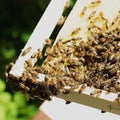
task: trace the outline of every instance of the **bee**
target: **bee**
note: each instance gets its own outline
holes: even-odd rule
[[[76,72],[74,76],[75,80],[75,81],[82,82],[84,78],[84,76],[82,72],[81,71],[81,75],[78,71],[78,73]]]
[[[24,56],[29,53],[32,48],[33,47],[29,47],[23,51],[21,55],[22,56]]]
[[[70,0],[68,0],[65,5],[64,9],[65,11],[68,7],[69,9],[70,4]]]
[[[45,41],[45,45],[47,45],[51,46],[52,44],[52,40],[50,39],[46,39]]]
[[[27,67],[32,67],[33,65],[32,59],[27,60],[25,62]],[[25,65],[25,64],[24,63],[24,65]]]
[[[114,68],[110,68],[112,69],[108,70],[108,75],[111,76],[111,77],[116,75],[117,73],[117,68],[116,67]]]
[[[108,59],[109,55],[110,54],[108,50],[104,52],[101,52],[102,59],[103,57],[106,61]]]
[[[30,73],[32,77],[32,79],[38,79],[39,77],[38,78],[38,74],[33,68],[30,72]]]
[[[103,24],[105,22],[106,24],[107,21],[104,17],[104,13],[100,11],[98,17],[96,17],[96,19],[98,22]]]
[[[51,94],[49,88],[49,87],[46,83],[42,82],[38,82],[40,83],[38,84],[34,87],[32,89],[30,93],[31,98],[32,97],[36,97],[36,96],[40,99],[45,100],[49,100],[50,102],[51,98]]]
[[[102,84],[103,86],[102,85],[104,91],[105,89],[107,95],[108,93],[109,95],[110,91],[109,86],[111,85],[108,85]]]
[[[5,76],[8,80],[8,76],[10,71],[14,65],[14,63],[12,62],[10,63],[8,63],[10,64],[6,66]]]
[[[22,74],[21,80],[24,82],[26,81],[27,77],[27,72],[25,70]]]
[[[103,70],[104,70],[105,66],[105,64],[103,63],[98,63],[97,66],[97,71],[99,72]]]
[[[109,29],[113,29],[117,27],[120,23],[120,19],[118,14],[116,17],[112,22],[109,28]]]
[[[58,91],[57,87],[55,86],[57,85],[52,84],[54,85],[49,85],[49,88],[51,92],[53,95],[57,95]]]
[[[117,54],[113,53],[108,57],[108,59],[111,63],[115,63],[117,60],[116,55]]]
[[[38,49],[37,52],[37,59],[41,59],[42,57],[42,53],[41,49]]]
[[[91,12],[91,13],[87,19],[87,21],[91,20],[95,15],[96,11],[95,11]]]
[[[82,18],[85,14],[86,10],[87,12],[87,7],[85,6],[80,13],[80,17]]]
[[[107,49],[105,46],[101,45],[97,45],[96,48],[97,52],[105,52]]]
[[[84,91],[87,86],[86,82],[85,84],[83,84],[80,88],[78,92],[79,94],[82,93],[83,89]]]
[[[28,71],[24,71],[22,74],[21,80],[24,81],[26,81],[28,78],[30,80],[32,77],[31,73]]]
[[[79,88],[79,84],[77,83],[73,83],[75,84],[71,85],[71,90],[75,90]]]
[[[66,101],[66,104],[70,104],[71,102],[70,101]]]
[[[106,85],[110,85],[112,82],[112,80],[110,79],[106,80],[105,80],[101,82],[101,85],[105,84],[103,85],[105,86]]]
[[[114,101],[118,103],[119,106],[120,104],[120,97],[117,97]]]
[[[120,91],[120,83],[119,82],[115,82],[114,85],[114,86],[116,90],[116,91]]]
[[[31,59],[34,58],[40,59],[44,56],[42,56],[42,52],[39,48],[35,53],[32,54]]]
[[[47,47],[45,53],[48,55],[53,55],[53,50],[52,52],[51,47]]]
[[[57,24],[58,25],[60,26],[65,22],[66,18],[67,17],[61,16],[58,21]]]
[[[115,93],[116,93],[116,91],[115,87],[111,87],[109,88],[110,90],[108,91]]]
[[[37,58],[37,56],[36,52],[32,54],[31,58]]]
[[[100,0],[97,1],[89,3],[91,4],[87,7],[90,8],[95,8],[99,6],[101,2]]]
[[[70,93],[70,89],[64,89],[63,92],[63,94],[67,94]]]
[[[99,97],[100,96],[102,91],[99,89],[97,89],[95,90],[89,94],[95,97]]]
[[[106,113],[106,111],[102,110],[101,109],[101,113]]]
[[[62,87],[67,86],[65,80],[64,79],[66,78],[59,78],[59,81],[58,82],[61,88]],[[63,93],[66,93],[64,89]]]
[[[26,91],[29,91],[31,89],[28,87],[24,85],[26,84],[21,83],[19,83],[19,86]]]
[[[114,46],[111,44],[106,44],[106,48],[107,46],[112,53],[114,50]]]
[[[99,36],[99,42],[101,43],[105,43],[106,42],[106,38],[102,37]]]
[[[42,73],[42,71],[41,67],[35,66],[34,65],[33,70],[36,71],[38,73]]]
[[[71,36],[77,35],[80,31],[82,29],[80,28],[81,27],[77,28],[73,31],[72,32],[70,35]]]

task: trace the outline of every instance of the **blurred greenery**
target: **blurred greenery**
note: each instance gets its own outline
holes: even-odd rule
[[[4,81],[0,79],[0,120],[22,120],[20,119],[25,120],[30,120],[37,111],[37,106],[34,104],[32,104],[28,103],[27,99],[26,99],[25,95],[22,95],[24,94],[18,92],[13,94],[11,94],[7,91],[5,91],[6,86],[5,81]]]
[[[36,99],[34,100],[30,100],[28,101],[25,96],[21,93],[13,93],[9,87],[10,86],[6,84],[4,74],[6,66],[11,62],[16,60],[21,50],[24,46],[33,30],[44,11],[50,0],[11,0],[13,1],[7,0],[0,0],[0,48],[0,96],[0,120],[30,120],[37,111],[38,107],[41,103],[42,101]]]
[[[28,101],[25,96],[21,93],[13,93],[10,88],[5,81],[5,77],[4,74],[6,66],[11,62],[15,62],[15,61],[19,55],[21,50],[24,46],[31,34],[37,23],[45,10],[45,9],[50,1],[51,0],[0,0],[0,49],[0,98],[0,120],[30,120],[32,117],[37,111],[38,107],[42,102],[36,98],[36,99]],[[58,32],[61,27],[57,26],[51,36],[54,40]],[[64,13],[65,17],[70,11],[74,4],[76,0],[71,0],[70,8]]]

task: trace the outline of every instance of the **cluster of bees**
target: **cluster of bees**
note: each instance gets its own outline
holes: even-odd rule
[[[102,12],[96,17],[94,16],[95,12],[89,15],[93,18],[88,18],[90,23],[86,32],[87,37],[87,41],[85,41],[81,38],[76,36],[78,35],[81,29],[78,28],[70,34],[70,37],[64,39],[60,39],[52,46],[51,40],[46,40],[47,47],[46,50],[47,59],[43,63],[41,66],[36,66],[38,65],[33,66],[31,61],[33,58],[42,59],[42,52],[39,50],[28,60],[25,63],[25,70],[22,75],[22,76],[18,78],[9,74],[9,71],[7,71],[7,79],[13,90],[17,91],[21,91],[26,94],[33,98],[34,97],[50,100],[52,95],[56,95],[59,93],[68,94],[70,91],[77,90],[79,94],[87,87],[93,87],[97,89],[89,94],[98,97],[103,89],[104,90],[109,93],[110,92],[119,94],[117,99],[116,97],[116,102],[120,103],[120,77],[119,79],[120,73],[120,31],[119,22],[120,24],[119,16],[119,12],[114,21],[110,24],[108,24],[107,19],[105,19]],[[45,78],[44,81],[39,81],[39,73],[45,74]],[[100,4],[99,0],[96,4],[92,2],[90,8],[98,6]],[[26,55],[31,49],[30,47],[25,51],[27,52],[23,51],[22,56]],[[101,25],[97,23],[103,23]],[[83,13],[80,14],[83,15]]]
[[[89,39],[89,40],[85,42],[78,38],[71,39],[67,41],[61,41],[57,42],[55,46],[49,51],[47,60],[45,61],[41,67],[42,69],[42,73],[46,74],[48,79],[47,78],[46,83],[51,84],[55,84],[59,90],[64,92],[69,90],[73,90],[78,89],[81,84],[83,84],[84,85],[80,88],[84,88],[83,89],[88,86],[92,86],[98,89],[108,91],[108,92],[119,93],[120,91],[120,84],[119,80],[120,72],[120,63],[119,65],[120,59],[120,44],[119,46],[120,39],[119,34],[120,36],[120,28],[116,28],[116,29],[110,31],[103,34],[102,31],[98,33],[97,39],[96,36],[96,32],[94,37],[93,31],[90,37],[92,36],[93,39]],[[81,94],[81,89],[79,91]]]
[[[41,99],[44,99],[51,100],[51,95],[56,95],[57,91],[56,87],[53,85],[48,85],[44,82],[40,82],[39,79],[39,73],[41,73],[41,68],[37,66],[33,66],[33,61],[36,59],[41,59],[42,57],[42,50],[41,52],[39,48],[30,58],[30,59],[25,61],[24,65],[24,69],[25,69],[22,74],[22,76],[18,77],[20,76],[15,76],[9,73],[11,69],[14,65],[14,63],[10,63],[6,68],[5,77],[6,75],[6,80],[10,86],[12,90],[16,92],[17,91],[23,92],[28,98],[33,98],[37,97]],[[29,47],[21,53],[22,58],[23,57],[27,54],[29,53],[29,51],[33,48]],[[49,43],[48,39],[47,41],[46,39],[47,44]]]
[[[97,0],[92,2],[87,6],[86,6],[81,10],[80,14],[80,18],[84,17],[87,11],[88,10],[96,8],[101,4],[101,0]],[[92,12],[88,18],[90,18],[91,15],[91,17],[96,13],[94,12],[96,11]]]
[[[91,19],[89,19],[90,24],[86,27],[88,27],[88,31],[86,32],[87,36],[87,41],[81,40],[83,39],[79,37],[75,37],[78,36],[75,34],[79,34],[80,28],[78,28],[70,34],[73,37],[59,40],[58,41],[47,53],[47,58],[41,67],[42,69],[42,73],[46,74],[47,79],[45,82],[48,84],[54,84],[60,93],[66,94],[73,90],[78,90],[79,94],[80,93],[87,87],[93,87],[97,89],[89,94],[97,97],[101,94],[102,90],[105,90],[107,94],[108,93],[113,92],[111,93],[116,93],[118,94],[118,98],[116,98],[116,102],[120,103],[120,78],[119,80],[120,72],[120,64],[119,66],[120,60],[120,30],[119,25],[120,21],[118,17],[119,15],[115,18],[111,24],[104,17],[103,13],[101,11],[97,16]],[[101,25],[99,24],[104,23]]]

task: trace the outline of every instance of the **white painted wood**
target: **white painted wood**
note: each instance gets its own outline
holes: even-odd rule
[[[81,104],[78,104],[73,102],[67,105],[66,105],[64,100],[59,98],[53,97],[52,101],[46,101],[41,105],[39,109],[43,111],[45,113],[53,120],[119,120],[120,118],[120,116],[116,114],[113,114],[109,112],[104,113],[104,114],[100,112],[99,108],[98,110],[91,107],[86,106]]]

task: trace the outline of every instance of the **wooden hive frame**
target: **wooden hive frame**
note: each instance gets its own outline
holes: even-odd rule
[[[56,25],[58,20],[62,14],[66,1],[67,0],[61,0],[63,1],[57,0],[52,0],[46,10],[40,21],[39,21],[37,25],[24,48],[23,48],[21,53],[16,62],[13,66],[8,75],[16,78],[20,78],[21,77],[24,70],[24,64],[26,60],[30,60],[29,59],[38,49],[42,49],[44,41],[47,38],[49,38],[53,30]],[[57,96],[66,100],[82,104],[96,108],[113,113],[120,115],[120,105],[116,102],[114,102],[114,101],[117,96],[118,95],[114,93],[110,93],[106,95],[106,91],[102,91],[101,95],[98,97],[91,96],[90,93],[96,88],[88,88],[88,87],[80,94],[78,94],[78,92],[74,90],[69,93],[70,94],[60,94],[62,93],[57,94]],[[80,17],[80,10],[81,12],[84,8],[86,6],[91,5],[89,4],[95,0],[77,0],[76,4],[75,5],[67,19],[64,25],[57,36],[56,40],[54,44],[60,39],[65,37],[69,37],[69,36],[72,32],[74,30],[80,26],[81,26],[82,30],[81,36],[84,37],[86,23],[84,22],[85,20],[85,18]],[[104,15],[108,20],[110,22],[114,19],[117,13],[120,9],[119,5],[120,3],[120,1],[119,0],[113,1],[115,0],[109,0],[109,6],[107,0],[101,0],[101,6],[97,8],[94,9],[97,11],[101,11],[105,14]],[[34,65],[37,60],[37,58],[32,58],[32,66],[34,66]],[[44,81],[40,81],[44,78],[44,75],[40,73],[39,78],[40,76],[39,81],[43,82]],[[25,53],[24,52],[26,50],[29,52]],[[46,21],[49,20],[49,22]],[[25,54],[24,56],[23,53]]]

